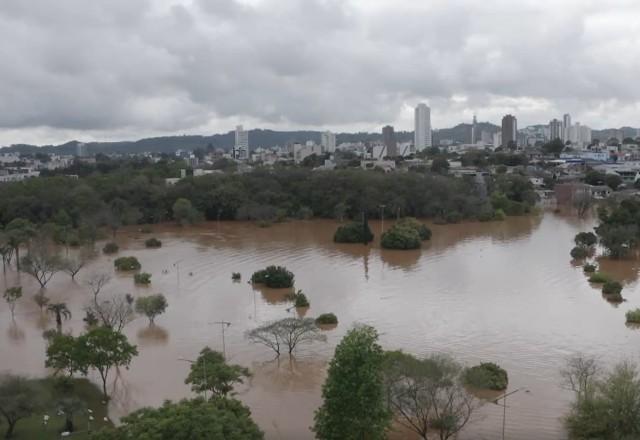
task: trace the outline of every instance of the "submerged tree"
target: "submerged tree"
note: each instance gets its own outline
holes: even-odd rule
[[[90,274],[87,284],[90,288],[92,292],[93,296],[93,300],[94,304],[98,303],[97,299],[99,294],[102,290],[104,286],[109,283],[111,278],[110,274],[106,273],[101,273],[98,272]]]
[[[37,244],[30,247],[28,255],[22,258],[21,263],[23,270],[34,277],[38,282],[43,289],[46,285],[56,273],[64,268],[63,261],[58,255],[54,253],[48,243],[43,240],[39,240]]]
[[[287,349],[290,356],[298,345],[304,343],[311,343],[317,341],[326,341],[326,337],[320,333],[320,330],[312,318],[285,318],[280,320],[267,323],[246,333],[247,338],[252,342],[261,344],[266,346],[273,350],[279,357],[282,350]]]
[[[456,435],[467,424],[478,405],[477,400],[463,387],[463,368],[452,359],[444,356],[433,356],[421,359],[399,351],[386,352],[384,366],[386,391],[390,408],[394,413],[398,422],[426,440],[430,439],[431,433],[437,433],[439,440],[446,440]]]
[[[54,316],[56,321],[56,325],[58,333],[61,333],[62,329],[62,325],[63,319],[66,320],[71,319],[72,316],[70,311],[67,307],[66,303],[55,303],[47,305],[47,311]]]
[[[315,412],[315,422],[313,429],[318,439],[325,440],[358,439],[377,440],[384,439],[391,422],[391,414],[387,406],[383,382],[383,368],[384,354],[379,344],[377,331],[373,327],[361,326],[350,330],[336,348],[334,357],[330,364],[327,378],[322,388],[323,405]]]
[[[17,270],[20,271],[20,247],[28,242],[35,233],[35,226],[30,221],[20,218],[15,218],[5,226],[5,232],[8,245],[13,248],[16,259]]]
[[[168,305],[165,296],[161,294],[156,294],[137,298],[135,304],[135,309],[137,313],[145,315],[149,320],[150,325],[154,324],[155,317],[165,312]]]
[[[199,393],[210,391],[214,397],[225,397],[232,391],[235,384],[243,383],[243,379],[250,377],[250,373],[248,369],[239,365],[231,364],[227,364],[222,353],[211,350],[208,346],[201,350],[199,357],[191,365],[191,369],[189,374],[185,381],[186,384],[191,384],[192,391]]]
[[[105,300],[95,302],[84,308],[87,315],[95,316],[100,322],[102,326],[112,329],[117,332],[121,332],[123,328],[135,318],[133,307],[133,297],[129,294],[124,295],[114,296]]]
[[[16,303],[22,296],[22,286],[17,286],[6,289],[3,295],[4,298],[8,304],[11,312],[12,319],[14,319],[14,315]]]

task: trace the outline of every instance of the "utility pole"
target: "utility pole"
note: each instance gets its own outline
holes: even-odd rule
[[[217,321],[212,324],[218,324],[221,326],[222,336],[223,357],[226,361],[226,352],[225,335],[225,331],[231,324],[230,322],[224,321]]]
[[[379,206],[381,213],[381,235],[384,231],[384,210],[386,206],[386,205],[383,204],[379,205]]]
[[[502,432],[502,440],[506,439],[505,438],[506,419],[507,397],[516,393],[522,390],[526,390],[526,388],[522,387],[498,397],[494,400],[494,404],[498,404],[499,400],[503,400],[503,409]]]

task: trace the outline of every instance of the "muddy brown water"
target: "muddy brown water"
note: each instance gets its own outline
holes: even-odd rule
[[[270,439],[309,439],[314,410],[321,404],[320,391],[335,344],[355,322],[371,324],[379,330],[384,349],[401,349],[419,355],[447,352],[466,364],[494,360],[509,371],[509,390],[527,388],[508,398],[506,437],[513,439],[564,439],[562,419],[572,394],[562,388],[559,372],[567,356],[577,352],[592,353],[607,363],[625,359],[638,360],[640,330],[625,327],[624,311],[640,306],[638,291],[639,260],[600,263],[626,285],[623,294],[627,301],[617,306],[607,303],[568,256],[575,233],[592,228],[593,221],[548,213],[539,216],[508,219],[504,222],[433,226],[433,240],[418,251],[384,251],[377,245],[335,245],[331,239],[337,224],[331,221],[298,221],[261,228],[253,224],[236,222],[210,223],[187,229],[156,225],[153,234],[164,242],[160,249],[144,249],[144,240],[151,235],[126,230],[119,234],[120,255],[138,256],[144,271],[153,273],[151,287],[135,287],[131,274],[113,274],[113,257],[100,255],[81,271],[76,282],[59,272],[46,288],[53,301],[66,301],[74,317],[64,323],[64,331],[82,332],[83,307],[90,298],[85,282],[91,272],[108,271],[114,276],[103,295],[130,293],[135,296],[160,292],[168,296],[169,308],[150,328],[146,318],[138,318],[124,329],[141,354],[117,376],[109,411],[114,419],[140,407],[193,395],[184,381],[190,365],[180,358],[193,359],[204,345],[222,350],[221,328],[213,322],[225,320],[233,324],[226,330],[226,349],[229,360],[249,367],[254,375],[246,385],[238,387],[238,397],[250,406],[254,418]],[[296,274],[296,288],[303,289],[311,303],[307,317],[335,311],[340,321],[336,328],[325,332],[329,340],[301,348],[293,361],[284,356],[277,363],[268,349],[247,342],[243,333],[263,322],[294,315],[282,292],[254,289],[247,282],[252,272],[271,264],[285,265]],[[41,314],[32,299],[38,287],[28,275],[7,271],[0,286],[23,285],[25,296],[17,306],[14,324],[6,303],[0,302],[0,370],[35,376],[44,375],[45,344],[41,331],[56,324]],[[496,439],[502,435],[502,407],[487,402],[461,435],[461,439]],[[232,282],[231,272],[242,272],[242,282]],[[372,221],[372,229],[379,235],[381,224]]]

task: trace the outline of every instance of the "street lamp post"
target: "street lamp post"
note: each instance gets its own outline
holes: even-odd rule
[[[506,412],[507,404],[506,406],[507,398],[507,397],[516,393],[523,390],[528,391],[526,388],[522,387],[498,397],[493,401],[496,405],[501,400],[503,400],[503,409],[502,432],[502,440],[506,439],[505,438],[506,416]]]
[[[217,321],[212,323],[215,324],[219,324],[221,327],[222,337],[223,357],[226,361],[226,350],[225,335],[225,331],[231,324],[230,322],[226,321],[222,320],[224,321]]]

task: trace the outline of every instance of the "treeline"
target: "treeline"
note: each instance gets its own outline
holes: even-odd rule
[[[100,226],[109,226],[115,229],[122,225],[156,223],[176,218],[173,208],[179,199],[186,199],[206,220],[232,219],[276,221],[286,218],[360,218],[363,213],[372,219],[382,215],[380,206],[385,204],[384,215],[434,218],[443,222],[454,222],[466,219],[491,219],[498,208],[508,214],[528,213],[537,199],[527,177],[507,174],[489,178],[481,184],[474,180],[427,172],[415,172],[386,174],[355,169],[317,172],[302,168],[284,167],[271,170],[259,168],[249,173],[224,173],[183,179],[174,186],[166,186],[164,178],[176,176],[180,163],[164,160],[155,164],[142,160],[115,162],[73,166],[79,178],[54,175],[0,186],[0,224],[5,225],[18,217],[36,224],[54,223],[66,228],[90,230]]]

